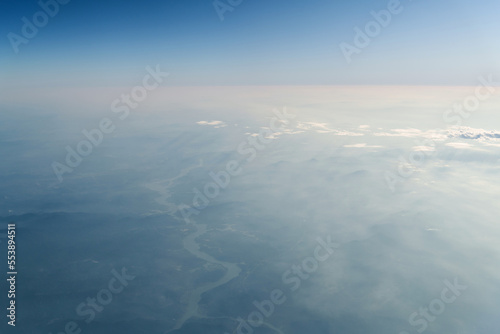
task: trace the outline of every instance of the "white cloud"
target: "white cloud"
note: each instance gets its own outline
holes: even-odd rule
[[[365,135],[361,133],[357,133],[349,131],[342,131],[336,130],[334,134],[340,136],[363,136]]]
[[[300,132],[309,131],[315,131],[316,133],[320,133],[324,134],[329,133],[339,136],[364,136],[364,134],[350,131],[342,130],[335,129],[328,126],[328,123],[310,122],[298,122],[296,128],[303,131]]]
[[[442,141],[447,139],[446,130],[438,129],[423,131],[418,129],[410,128],[408,129],[394,129],[388,130],[391,132],[382,132],[374,133],[374,136],[389,137],[399,137],[418,138],[422,138],[431,139],[437,141]]]
[[[213,126],[215,128],[219,128],[226,127],[227,125],[225,122],[221,121],[198,121],[200,122],[196,122],[196,124],[203,125]]]
[[[489,131],[487,130],[468,127],[452,127],[448,132],[448,137],[453,138],[472,139],[484,141],[493,140],[500,140],[500,132],[496,131],[497,130]]]
[[[435,147],[429,146],[415,146],[411,149],[414,151],[424,151],[428,152],[431,151],[435,151]]]
[[[394,137],[398,136],[401,137],[414,137],[421,136],[423,132],[421,131],[422,130],[409,128],[410,129],[391,129],[392,132],[390,132],[374,133],[375,136],[379,136]]]
[[[373,145],[368,145],[365,143],[358,143],[360,144],[356,144],[344,145],[344,147],[351,148],[380,148],[383,146]]]
[[[465,149],[474,147],[472,145],[468,143],[456,142],[450,142],[452,143],[447,143],[444,145],[451,147],[459,149]]]

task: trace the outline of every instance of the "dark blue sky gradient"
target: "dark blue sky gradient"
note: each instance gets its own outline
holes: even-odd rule
[[[1,3],[0,27],[2,38],[0,45],[0,70],[3,74],[1,83],[7,85],[82,85],[87,86],[130,85],[147,65],[159,64],[172,75],[168,83],[173,85],[322,84],[473,84],[480,74],[497,72],[500,49],[498,41],[500,3],[495,0],[488,0],[481,3],[465,0],[431,2],[427,0],[400,1],[404,9],[359,55],[354,55],[351,65],[346,62],[339,47],[340,42],[352,43],[355,26],[363,27],[371,19],[370,11],[386,9],[388,1],[253,1],[245,0],[231,12],[225,12],[225,21],[220,21],[211,1],[111,1],[89,2],[74,0],[60,7],[59,13],[49,21],[27,45],[19,45],[19,54],[15,54],[6,35],[10,32],[20,34],[22,16],[30,18],[40,9],[36,1],[18,1],[8,0]]]

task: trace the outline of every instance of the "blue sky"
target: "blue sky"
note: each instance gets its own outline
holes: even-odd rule
[[[500,2],[493,0],[478,3],[471,0],[446,0],[433,2],[426,0],[401,0],[401,9],[361,53],[352,55],[352,62],[348,64],[339,46],[342,42],[353,43],[355,26],[362,28],[372,19],[370,12],[387,9],[389,1],[299,1],[295,0],[266,2],[245,0],[232,11],[226,11],[222,22],[211,1],[116,1],[90,2],[75,0],[60,6],[58,13],[48,21],[28,43],[19,45],[19,53],[15,53],[7,36],[11,32],[20,35],[24,16],[32,21],[33,15],[41,9],[37,2],[5,0],[0,6],[0,32],[3,37],[0,46],[0,84],[10,86],[127,86],[133,84],[148,65],[159,64],[172,75],[166,85],[292,85],[361,84],[462,85],[475,84],[478,75],[498,72],[500,49],[498,41]]]

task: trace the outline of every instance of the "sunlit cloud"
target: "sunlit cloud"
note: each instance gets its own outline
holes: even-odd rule
[[[196,124],[203,125],[212,126],[215,128],[219,128],[226,127],[227,125],[225,122],[221,121],[198,121],[200,122],[196,122]]]
[[[459,149],[464,149],[473,148],[473,145],[469,144],[470,143],[456,142],[449,142],[451,143],[447,143],[444,145],[451,147]]]
[[[365,143],[360,143],[356,144],[344,145],[344,147],[349,148],[380,148],[383,146],[375,145],[369,145]]]
[[[500,139],[500,132],[494,130],[490,130],[480,129],[468,127],[454,127],[448,131],[448,137],[453,138],[471,139],[484,140],[493,140]]]
[[[435,151],[435,147],[429,146],[415,146],[411,149],[414,151],[421,151],[426,152]]]

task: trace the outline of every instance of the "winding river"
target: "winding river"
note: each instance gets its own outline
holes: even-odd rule
[[[217,260],[213,257],[201,251],[199,245],[196,241],[197,238],[207,232],[207,226],[204,224],[197,224],[193,222],[192,224],[196,226],[196,231],[186,237],[183,241],[184,248],[195,256],[207,262],[220,265],[226,269],[225,275],[218,280],[204,285],[197,288],[192,291],[186,311],[180,320],[179,319],[176,325],[172,330],[180,329],[188,319],[195,316],[199,316],[198,311],[198,303],[200,302],[202,294],[224,284],[237,277],[241,272],[240,268],[237,264]]]
[[[219,280],[201,286],[191,291],[189,301],[183,316],[177,322],[174,328],[170,329],[166,333],[182,328],[186,321],[193,317],[206,317],[198,313],[199,305],[202,295],[206,292],[225,284],[238,276],[241,272],[241,268],[236,264],[218,260],[206,253],[200,251],[200,246],[196,240],[201,236],[207,232],[207,225],[197,223],[190,219],[190,225],[195,226],[196,230],[188,236],[184,238],[183,243],[184,248],[196,257],[209,263],[222,266],[226,272]],[[170,189],[174,186],[174,182],[188,174],[193,169],[203,166],[203,162],[201,158],[198,164],[187,168],[181,171],[177,176],[167,179],[145,184],[145,187],[160,194],[156,201],[160,204],[166,206],[167,210],[161,213],[166,213],[177,219],[176,213],[178,206],[170,200],[172,193]]]

